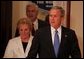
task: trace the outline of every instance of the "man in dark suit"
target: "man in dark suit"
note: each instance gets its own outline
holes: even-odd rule
[[[55,6],[51,8],[49,12],[49,20],[50,26],[37,30],[37,31],[33,40],[31,48],[27,57],[28,58],[35,58],[38,52],[39,58],[69,58],[69,56],[72,58],[80,58],[81,56],[80,50],[79,47],[77,38],[75,33],[74,30],[67,28],[63,27],[61,24],[64,18],[64,15],[65,13],[62,7],[56,6]],[[59,39],[59,44],[56,43],[56,46],[55,43],[56,42],[58,41],[56,41],[58,37]],[[58,47],[57,52],[55,48],[55,47]],[[57,32],[56,34],[54,33]]]
[[[32,35],[34,35],[34,32],[38,29],[44,27],[48,25],[46,22],[39,19],[37,19],[37,17],[39,9],[38,10],[39,7],[34,3],[29,3],[26,7],[26,13],[27,17],[31,19],[33,27],[32,31]],[[16,29],[15,37],[19,35],[18,29]]]

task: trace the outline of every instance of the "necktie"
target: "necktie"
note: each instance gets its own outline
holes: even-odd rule
[[[32,32],[33,37],[35,33],[34,24],[32,24],[32,28],[33,26],[32,31]]]
[[[55,32],[54,41],[54,49],[56,57],[57,57],[59,46],[59,40],[58,31]]]

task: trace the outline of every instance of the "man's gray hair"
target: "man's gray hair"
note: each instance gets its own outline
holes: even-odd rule
[[[30,3],[28,3],[26,7],[27,10],[27,8],[32,6],[36,8],[37,12],[39,8],[38,5],[32,2]]]
[[[54,9],[59,9],[61,13],[61,17],[64,17],[65,13],[65,11],[62,7],[58,6],[54,6],[49,10]]]

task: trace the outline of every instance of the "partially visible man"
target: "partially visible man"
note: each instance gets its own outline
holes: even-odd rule
[[[38,14],[39,10],[38,6],[34,3],[29,3],[26,7],[26,13],[27,17],[31,19],[33,27],[32,31],[32,35],[34,35],[35,31],[40,28],[44,27],[48,25],[46,22],[39,19],[37,19]],[[18,34],[18,30],[17,28],[15,35],[16,36],[20,35]]]
[[[32,42],[32,44],[31,48],[27,57],[30,58],[36,58],[37,52],[39,56],[39,58],[69,58],[70,55],[72,59],[73,58],[80,58],[81,57],[80,48],[79,50],[78,40],[74,30],[67,28],[66,28],[61,25],[64,18],[65,12],[63,8],[58,6],[55,6],[51,8],[49,12],[49,20],[50,26],[40,29],[37,31]]]

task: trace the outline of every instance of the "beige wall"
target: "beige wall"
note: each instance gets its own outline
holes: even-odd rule
[[[19,8],[19,2],[17,1],[18,2],[14,1],[13,0],[13,4],[12,7],[13,5],[12,12],[12,37],[14,37],[15,33],[16,25],[17,19],[18,21],[20,14],[19,16],[20,11],[19,13],[20,6]]]
[[[83,2],[81,1],[71,1],[71,16],[70,23],[70,27],[75,30],[76,33],[78,38],[79,44],[81,50],[82,58],[83,56]]]
[[[12,11],[13,9],[12,14],[12,37],[14,37],[16,29],[16,25],[18,20],[23,17],[27,17],[25,16],[26,10],[25,9],[27,2],[28,1],[13,1],[13,7]]]

